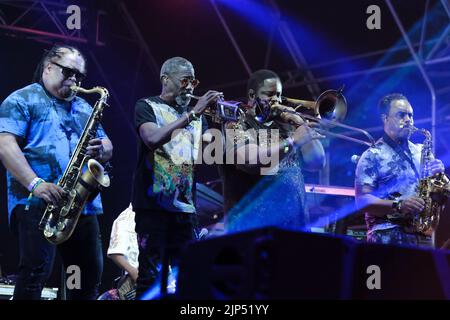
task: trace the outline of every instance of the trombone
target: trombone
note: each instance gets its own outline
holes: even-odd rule
[[[317,123],[324,128],[313,128],[319,133],[323,135],[339,138],[371,147],[375,146],[375,140],[367,131],[341,123],[345,117],[347,112],[347,103],[345,98],[342,93],[343,87],[338,90],[328,90],[323,92],[316,101],[303,100],[283,97],[281,102],[289,105],[279,104],[276,103],[271,105],[271,111],[277,113],[282,119],[297,125],[288,114],[296,115],[304,119]],[[341,134],[330,132],[329,129],[336,126],[340,127],[363,134],[367,137],[368,141],[358,139]]]

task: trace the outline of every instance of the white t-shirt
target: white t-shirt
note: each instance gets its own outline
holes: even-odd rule
[[[108,255],[115,254],[123,254],[132,267],[138,268],[138,259],[139,251],[137,239],[137,235],[135,231],[135,213],[132,209],[131,203],[128,208],[123,211],[116,219],[113,224],[110,238],[110,242],[109,247],[107,253]]]

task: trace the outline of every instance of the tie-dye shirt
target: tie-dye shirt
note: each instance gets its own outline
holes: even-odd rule
[[[200,152],[202,131],[206,130],[205,122],[202,116],[199,120],[192,121],[182,131],[165,144],[152,152],[140,138],[138,142],[138,163],[134,178],[133,193],[133,210],[138,211],[161,211],[195,213],[194,202],[194,164]],[[165,126],[184,116],[185,108],[174,105],[169,105],[159,97],[153,97],[140,100],[136,103],[135,120],[137,132],[142,124],[152,122],[159,127]]]
[[[363,153],[357,165],[355,177],[355,188],[367,185],[374,189],[373,195],[382,199],[389,199],[393,200],[396,192],[401,195],[398,199],[403,199],[416,194],[416,189],[418,181],[414,170],[408,161],[404,159],[395,151],[381,138],[374,147],[370,148]],[[366,213],[366,222],[369,232],[376,230],[381,230],[396,227],[396,225],[383,218],[373,216]],[[408,146],[411,157],[417,170],[419,170],[422,145],[413,143],[408,140]]]
[[[6,98],[0,107],[0,132],[10,133],[20,138],[19,145],[27,161],[37,176],[48,182],[57,183],[69,163],[72,153],[75,149],[85,125],[92,111],[91,106],[80,97],[76,97],[70,102],[57,99],[45,90],[41,84],[34,83],[14,92]],[[19,204],[26,204],[29,191],[23,186],[8,172],[7,176],[8,194],[8,211],[10,216],[13,209]],[[103,213],[100,195],[87,204],[82,214],[90,215]],[[45,205],[42,199],[33,196],[31,205]],[[97,138],[105,138],[106,136],[100,125],[97,131]]]

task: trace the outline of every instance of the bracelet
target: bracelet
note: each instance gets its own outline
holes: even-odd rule
[[[30,190],[30,186],[32,186],[28,197],[26,203],[25,211],[28,211],[30,206],[31,200],[32,199],[34,190],[35,190],[40,184],[45,182],[46,181],[42,179],[37,177],[35,178],[34,178],[28,187]]]
[[[284,149],[283,150],[285,154],[289,152],[291,147],[292,150],[294,147],[294,142],[292,138],[290,137],[286,138],[288,139],[283,140]]]
[[[35,190],[40,184],[45,182],[46,181],[40,178],[39,179],[33,187],[31,191],[30,190],[30,194],[34,194],[33,193]]]
[[[288,153],[290,149],[290,145],[287,139],[286,139],[284,140],[283,141],[283,150],[284,154],[287,154]]]
[[[35,177],[30,183],[27,188],[29,192],[32,192],[33,191],[40,180],[44,180],[38,177]]]
[[[288,137],[287,140],[289,144],[290,147],[292,148],[296,147],[295,146],[294,140],[290,137]]]

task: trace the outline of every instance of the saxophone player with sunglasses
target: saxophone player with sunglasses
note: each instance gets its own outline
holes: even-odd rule
[[[101,278],[103,263],[99,226],[96,215],[103,213],[100,196],[88,202],[81,214],[78,224],[71,238],[62,244],[56,246],[48,241],[38,226],[47,205],[58,203],[66,193],[57,183],[65,170],[81,136],[86,123],[92,112],[91,106],[72,91],[71,86],[75,85],[79,86],[86,73],[86,60],[78,48],[65,45],[56,45],[45,53],[36,70],[34,83],[12,93],[0,106],[0,158],[7,171],[8,193],[8,207],[10,224],[19,241],[20,260],[14,295],[14,300],[40,300],[42,289],[50,274],[57,248],[65,266],[76,265],[81,269],[81,287],[67,290],[69,299],[95,299]],[[107,162],[112,156],[112,144],[100,125],[96,136],[88,142],[86,154],[100,162]]]
[[[357,165],[355,179],[356,202],[359,208],[365,210],[365,217],[368,230],[367,242],[390,244],[401,244],[430,247],[434,246],[432,235],[439,218],[431,216],[425,219],[423,215],[427,215],[433,200],[429,198],[434,193],[424,189],[424,182],[437,182],[434,177],[445,177],[444,172],[445,168],[441,160],[435,159],[431,153],[429,142],[432,142],[428,133],[423,145],[410,142],[411,133],[418,130],[413,126],[413,108],[405,96],[401,94],[395,93],[384,96],[379,103],[379,109],[384,129],[383,137],[374,146],[363,153]],[[434,203],[434,210],[438,210],[439,203]],[[426,227],[421,226],[426,222]]]

